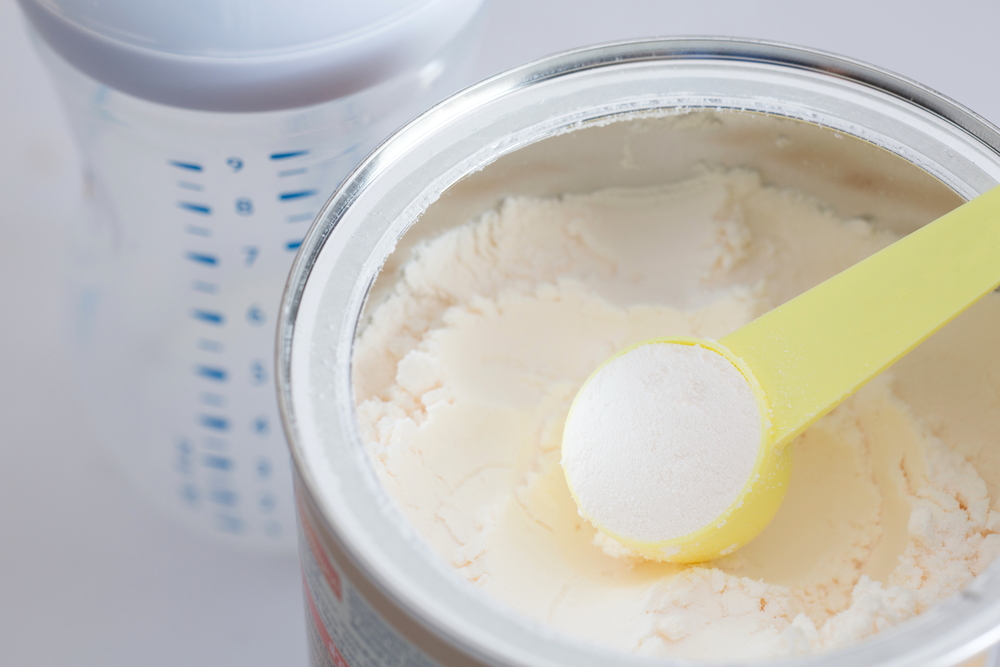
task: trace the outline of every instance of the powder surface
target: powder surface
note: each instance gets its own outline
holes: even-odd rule
[[[615,352],[652,337],[685,336],[717,339],[894,241],[895,236],[862,219],[845,220],[805,194],[762,186],[754,172],[708,172],[680,183],[644,190],[613,190],[554,198],[515,198],[417,248],[388,297],[375,308],[355,347],[354,378],[360,426],[378,476],[416,530],[470,584],[531,618],[580,639],[643,655],[722,660],[748,660],[822,650],[862,639],[924,611],[969,583],[1000,551],[1000,350],[995,334],[1000,327],[1000,298],[990,294],[795,440],[793,473],[785,502],[767,529],[743,549],[712,562],[690,566],[640,560],[579,516],[559,462],[563,425],[574,396],[594,369]]]
[[[724,357],[700,346],[660,343],[641,346],[611,360],[586,383],[575,400],[564,430],[561,462],[582,514],[603,530],[620,538],[655,543],[693,533],[718,518],[735,502],[752,473],[762,439],[761,419],[753,390],[740,372]]]

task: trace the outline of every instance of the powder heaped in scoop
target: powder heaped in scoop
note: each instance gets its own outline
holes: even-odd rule
[[[603,530],[619,538],[655,543],[692,533],[719,518],[736,500],[752,473],[762,439],[762,423],[756,398],[747,380],[724,356],[700,346],[656,342],[638,347],[606,363],[584,386],[577,397],[564,432],[562,465],[583,514]]]

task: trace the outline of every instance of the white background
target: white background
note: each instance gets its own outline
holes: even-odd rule
[[[306,653],[298,565],[294,559],[268,558],[236,552],[189,534],[159,516],[136,496],[102,455],[68,383],[59,320],[62,221],[79,211],[81,186],[79,160],[46,75],[31,48],[15,0],[0,0],[0,665],[13,667],[98,665],[110,667],[306,665]],[[609,40],[658,35],[728,35],[778,40],[828,50],[870,62],[915,79],[963,103],[995,123],[1000,123],[1000,4],[991,1],[905,2],[842,0],[836,3],[746,0],[493,0],[486,10],[479,57],[472,80],[559,50]]]

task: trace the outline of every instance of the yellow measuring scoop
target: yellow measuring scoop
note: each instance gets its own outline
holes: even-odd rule
[[[671,343],[700,346],[724,356],[742,373],[756,395],[762,414],[763,434],[753,471],[734,503],[716,519],[694,532],[657,543],[604,531],[647,558],[677,562],[698,562],[716,558],[749,542],[768,525],[783,500],[791,475],[791,440],[990,291],[1000,286],[1000,187],[996,187],[719,340],[659,339],[641,344]],[[566,478],[579,506],[571,474]],[[574,418],[572,408],[566,424]]]

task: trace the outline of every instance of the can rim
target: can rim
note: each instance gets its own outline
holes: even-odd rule
[[[726,37],[677,37],[623,41],[565,51],[503,72],[470,87],[429,109],[385,140],[344,181],[327,202],[310,229],[294,261],[285,290],[279,317],[275,367],[281,417],[294,464],[301,482],[321,510],[326,529],[336,536],[342,537],[319,493],[321,481],[314,476],[296,429],[291,387],[291,351],[303,292],[322,248],[351,204],[394,161],[407,152],[426,130],[471,112],[484,103],[510,95],[523,88],[585,70],[645,62],[679,60],[758,63],[822,74],[885,93],[936,117],[976,140],[1000,164],[1000,130],[975,112],[921,84],[878,67],[856,60],[814,49],[768,41]],[[982,575],[952,600],[947,600],[921,615],[858,644],[786,662],[790,665],[832,666],[849,659],[855,664],[873,664],[870,646],[895,640],[894,652],[878,651],[879,664],[941,666],[953,664],[986,649],[1000,638],[1000,602],[991,606],[989,618],[977,623],[965,617],[962,634],[953,629],[951,641],[937,643],[934,649],[897,658],[895,651],[904,646],[900,641],[932,622],[939,623],[959,604],[984,601]],[[561,664],[551,661],[526,659],[524,651],[498,645],[454,629],[440,618],[428,618],[426,613],[417,617],[428,630],[491,664]],[[369,566],[348,540],[341,540],[352,561],[386,594],[410,614],[428,609],[401,597],[390,582]],[[612,656],[622,663],[649,664],[641,658],[587,647],[588,652],[605,660]],[[549,636],[543,629],[528,628],[532,634]],[[1000,574],[1000,564],[994,564],[988,572]]]

